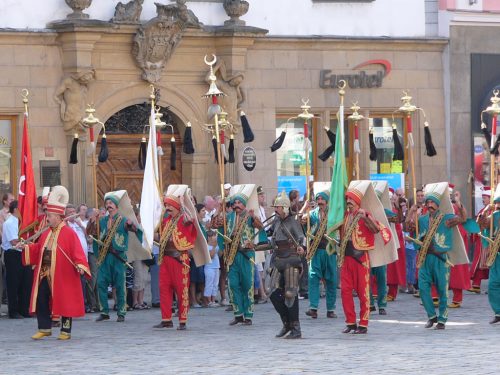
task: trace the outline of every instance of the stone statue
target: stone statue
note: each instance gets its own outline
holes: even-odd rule
[[[142,10],[142,5],[145,0],[132,0],[125,4],[120,2],[116,5],[115,10],[114,16],[111,20],[111,22],[116,23],[130,23],[134,24],[139,23],[140,17]]]
[[[245,96],[241,86],[241,84],[244,79],[244,74],[240,72],[230,76],[227,72],[227,69],[224,60],[218,59],[213,69],[216,76],[218,72],[221,79],[217,80],[217,85],[222,92],[227,95],[221,98],[221,103],[223,107],[228,114],[228,121],[233,124],[240,124],[238,113],[242,104],[245,100]],[[209,77],[210,73],[208,73],[205,79],[208,84],[209,82]]]
[[[69,77],[64,78],[59,86],[56,90],[54,99],[60,106],[60,115],[65,131],[70,134],[83,131],[84,127],[81,121],[85,113],[86,99],[87,97],[88,85],[95,77],[95,71],[91,69],[70,75]]]
[[[141,26],[134,38],[132,53],[138,65],[143,71],[142,78],[151,83],[158,82],[161,78],[161,74],[166,63],[171,56],[181,39],[185,29],[191,26],[200,27],[200,23],[194,14],[185,5],[186,0],[177,0],[175,4],[163,5],[165,4],[155,3],[157,10],[157,16]]]

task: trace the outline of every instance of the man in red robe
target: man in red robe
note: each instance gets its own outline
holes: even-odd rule
[[[370,310],[369,285],[370,275],[370,260],[368,252],[375,250],[375,235],[380,234],[385,245],[391,240],[390,230],[378,222],[371,213],[361,208],[361,203],[364,196],[363,192],[351,187],[356,181],[352,181],[346,195],[346,206],[347,210],[344,217],[344,223],[340,230],[340,240],[338,260],[338,264],[341,269],[341,295],[346,323],[346,327],[342,333],[366,334],[368,325]],[[359,323],[356,325],[356,315],[352,290],[357,292],[360,308]]]
[[[162,224],[160,235],[160,247],[158,260],[159,268],[159,277],[160,303],[162,320],[159,324],[154,326],[154,328],[173,328],[172,315],[172,307],[173,293],[176,292],[179,312],[179,323],[178,330],[185,330],[189,307],[190,262],[188,250],[193,249],[197,235],[197,230],[195,222],[196,218],[183,205],[184,195],[169,194],[167,191],[167,195],[164,199],[164,203],[167,215]]]
[[[66,189],[62,186],[55,186],[49,196],[47,207],[47,221],[50,226],[41,236],[37,242],[24,246],[22,255],[23,265],[35,266],[30,306],[30,314],[37,314],[38,332],[33,335],[33,339],[38,340],[51,335],[51,315],[62,316],[62,327],[58,340],[68,340],[71,336],[72,318],[85,315],[84,305],[81,281],[81,275],[85,275],[90,279],[90,272],[86,257],[77,235],[63,220],[69,195]]]

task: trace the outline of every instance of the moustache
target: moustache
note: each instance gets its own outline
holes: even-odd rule
[[[107,205],[106,210],[111,210],[114,208],[110,206],[108,206]]]

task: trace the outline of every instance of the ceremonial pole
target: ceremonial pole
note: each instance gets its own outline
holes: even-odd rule
[[[481,127],[486,130],[486,126],[483,122],[483,118],[482,117],[485,112],[492,116],[492,120],[490,150],[490,179],[491,193],[490,204],[493,210],[494,202],[494,194],[496,187],[496,158],[498,154],[499,140],[500,140],[497,134],[497,124],[498,116],[500,113],[500,99],[498,96],[500,90],[494,90],[493,92],[494,96],[490,98],[491,105],[481,112]],[[493,215],[491,215],[490,222],[490,239],[493,239],[494,234],[493,231]]]
[[[103,150],[106,146],[106,142],[105,125],[98,118],[94,116],[95,110],[90,103],[86,110],[87,116],[81,120],[85,125],[89,127],[89,136],[92,148],[92,165],[93,185],[94,199],[97,211],[99,211],[98,191],[97,186],[97,173],[96,171],[97,167],[96,154],[97,140],[101,130],[99,127],[96,135],[94,131],[97,125],[101,126],[104,131],[102,137],[101,146]],[[99,220],[96,220],[97,238],[100,238]],[[105,161],[107,158],[107,153],[104,159],[99,161]]]
[[[224,185],[225,181],[224,170],[224,159],[221,150],[221,139],[220,135],[221,127],[219,123],[219,115],[222,111],[218,103],[218,97],[225,95],[222,91],[220,91],[216,85],[216,77],[213,68],[217,60],[216,56],[212,55],[213,59],[209,62],[206,55],[203,62],[210,67],[209,79],[210,83],[209,91],[203,96],[210,99],[211,103],[209,109],[209,118],[211,113],[213,115],[214,121],[213,125],[209,124],[206,129],[212,134],[212,139],[215,138],[216,144],[216,156],[218,163],[218,170],[222,205],[221,209],[223,221],[224,234],[227,235],[227,228],[226,217],[224,209],[225,205],[225,194]]]
[[[348,116],[348,119],[354,122],[354,148],[353,146],[355,162],[353,170],[355,179],[359,181],[360,177],[359,157],[361,150],[360,151],[359,133],[358,123],[365,118],[363,116],[357,112],[361,109],[357,104],[357,102],[350,108],[353,112],[352,115]]]
[[[416,204],[417,200],[417,195],[416,193],[417,189],[415,167],[414,144],[412,118],[412,114],[417,111],[421,111],[424,117],[424,130],[425,138],[426,154],[431,157],[436,155],[435,149],[432,143],[429,127],[429,124],[426,120],[426,116],[424,110],[421,108],[417,107],[411,103],[412,97],[408,95],[408,91],[403,91],[404,96],[401,99],[403,104],[399,109],[393,112],[398,112],[403,113],[404,126],[406,126],[409,152],[409,160],[411,173],[414,203]],[[418,216],[415,224],[416,238],[419,239],[419,233]],[[393,137],[398,137],[393,115]],[[399,145],[399,137],[398,139],[394,139],[395,151]],[[404,159],[404,153],[401,152],[402,155],[400,160]],[[396,157],[394,160],[398,160]],[[395,154],[398,153],[396,150]]]
[[[310,99],[302,99],[302,103],[303,103],[301,107],[302,111],[297,117],[304,121],[303,127],[304,137],[305,164],[306,186],[306,199],[305,197],[306,204],[309,204],[311,198],[310,195],[310,164],[309,155],[310,151],[311,143],[309,139],[309,120],[315,117],[313,114],[309,113],[310,106],[308,104]],[[310,234],[310,215],[307,215],[307,222],[306,233]],[[310,248],[309,247],[309,236],[306,236],[306,249]]]

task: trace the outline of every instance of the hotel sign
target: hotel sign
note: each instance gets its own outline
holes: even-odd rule
[[[382,87],[383,79],[391,72],[391,63],[387,60],[377,59],[379,60],[370,60],[357,65],[353,69],[353,73],[339,74],[332,74],[332,70],[326,69],[320,71],[320,81],[319,83],[321,88],[337,88],[340,80],[345,80],[351,89],[362,88],[375,88]],[[380,66],[381,69],[372,74],[360,69],[372,65]]]

